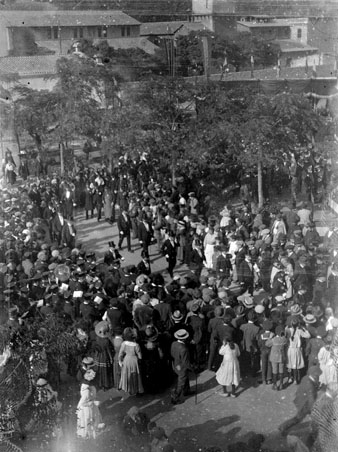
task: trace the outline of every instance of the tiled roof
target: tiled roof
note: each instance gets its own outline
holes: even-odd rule
[[[297,52],[303,51],[303,52],[307,51],[312,53],[316,51],[318,52],[318,48],[310,46],[306,44],[297,41],[289,40],[276,40],[275,42],[280,45],[280,46],[282,53]]]
[[[125,49],[138,48],[145,51],[146,53],[153,54],[159,47],[148,40],[144,37],[136,37],[134,38],[121,38],[107,39],[108,45],[116,49]]]
[[[184,22],[178,21],[171,21],[169,22],[158,22],[142,23],[140,29],[140,35],[147,36],[154,35],[158,36],[169,35],[173,34],[183,26]]]
[[[260,22],[242,21],[238,21],[237,24],[239,24],[249,28],[269,28],[274,27],[278,28],[283,27],[289,27],[290,25],[286,23],[281,23],[276,20],[277,21],[265,22]]]
[[[11,27],[35,27],[68,26],[92,26],[139,25],[139,22],[121,11],[109,10],[105,11],[89,10],[56,10],[54,11],[1,11],[0,20],[1,25],[8,28]]]
[[[45,75],[50,75],[56,73],[56,60],[61,57],[58,55],[38,55],[34,56],[28,56],[8,57],[4,57],[0,58],[0,74],[17,74],[20,76]]]
[[[204,30],[207,27],[200,22],[176,21],[170,21],[166,22],[158,22],[142,23],[140,29],[140,36],[162,36],[178,34],[188,34],[192,31]]]

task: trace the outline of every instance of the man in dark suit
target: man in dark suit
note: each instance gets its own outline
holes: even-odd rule
[[[147,222],[146,218],[142,216],[141,215],[138,230],[138,236],[140,244],[142,247],[144,251],[146,256],[150,256],[149,255],[148,247],[150,246],[153,235],[153,230],[149,222]]]
[[[88,321],[93,324],[94,320],[99,319],[98,313],[91,303],[91,299],[93,295],[90,293],[88,293],[84,295],[84,299],[82,303],[80,305],[79,312],[80,310],[80,315],[83,319]]]
[[[216,356],[217,350],[220,346],[218,335],[218,331],[224,323],[223,317],[224,315],[224,308],[221,306],[216,306],[214,313],[214,318],[211,318],[208,324],[208,333],[210,340],[209,346],[208,365],[208,370],[213,370],[214,362]]]
[[[243,365],[247,374],[251,374],[252,377],[254,377],[259,368],[259,354],[258,341],[260,328],[255,324],[256,318],[255,311],[251,308],[247,315],[248,322],[241,325],[240,328],[243,334],[242,343],[242,347],[243,351],[242,355]],[[244,301],[244,303],[249,303],[250,299]]]
[[[171,346],[171,353],[173,369],[177,376],[177,381],[175,389],[172,391],[171,400],[172,404],[179,404],[184,402],[184,396],[190,394],[189,377],[189,371],[193,369],[190,361],[189,350],[186,342],[189,337],[188,331],[182,328],[178,330],[174,333],[175,340]]]
[[[52,240],[57,242],[60,246],[61,242],[62,229],[65,222],[65,220],[62,215],[58,207],[55,211],[54,209],[54,214],[51,222]]]
[[[178,243],[173,232],[174,231],[169,231],[169,235],[168,239],[165,240],[162,247],[162,252],[164,256],[165,256],[168,263],[168,272],[171,277],[173,277],[173,272],[176,265],[177,257],[177,253]]]
[[[253,265],[251,259],[251,255],[247,253],[246,253],[244,261],[241,262],[237,270],[238,274],[238,280],[243,287],[243,291],[248,291],[251,295],[253,294],[254,282],[254,278]]]
[[[66,246],[67,246],[72,249],[75,248],[75,243],[76,231],[74,226],[70,221],[66,220],[63,225],[61,235],[61,243]]]
[[[128,210],[122,210],[122,212],[118,218],[117,223],[117,224],[119,231],[119,237],[118,248],[121,249],[124,238],[126,237],[127,241],[128,251],[132,253],[131,246],[131,237],[130,232],[131,234],[132,225],[130,217],[127,211]]]
[[[126,324],[123,311],[119,308],[119,302],[117,298],[112,298],[110,301],[110,307],[107,311],[106,314],[111,327],[111,331],[113,331],[114,332],[116,328],[120,328],[124,329],[125,328]]]

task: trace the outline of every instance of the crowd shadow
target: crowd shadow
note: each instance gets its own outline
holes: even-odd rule
[[[231,415],[215,420],[209,420],[201,424],[196,424],[191,426],[178,428],[173,430],[169,437],[171,443],[177,452],[192,452],[203,447],[218,446],[225,450],[226,446],[235,439],[237,434],[241,431],[241,427],[237,426],[233,428],[228,432],[223,432],[223,429],[232,424],[240,420],[240,416],[236,415]]]

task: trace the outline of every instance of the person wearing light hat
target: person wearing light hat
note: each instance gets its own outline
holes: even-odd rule
[[[171,346],[171,356],[173,361],[172,363],[173,369],[177,376],[177,381],[174,389],[171,395],[171,403],[175,405],[179,404],[184,402],[184,396],[191,394],[189,382],[189,373],[192,369],[192,365],[190,359],[189,349],[186,342],[189,337],[189,333],[186,329],[181,329],[177,330],[174,334],[175,340]]]
[[[99,402],[96,396],[96,389],[93,383],[95,376],[95,372],[91,369],[85,372],[80,391],[80,399],[77,405],[77,437],[84,439],[90,439],[95,438],[99,431],[103,429],[105,425],[102,421],[102,417],[99,408]]]

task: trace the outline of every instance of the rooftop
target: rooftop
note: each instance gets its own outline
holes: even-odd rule
[[[282,53],[299,52],[309,52],[313,53],[314,52],[318,52],[318,48],[314,47],[308,45],[298,41],[288,40],[276,40],[275,42],[279,45]]]
[[[155,35],[159,36],[168,35],[172,35],[183,26],[184,22],[177,21],[169,21],[167,22],[156,22],[142,23],[140,29],[140,35],[146,36]]]
[[[1,11],[0,19],[0,23],[7,28],[16,27],[41,27],[64,26],[103,26],[136,25],[141,23],[119,10],[96,11],[98,10],[56,10],[54,11]]]
[[[0,74],[4,74],[7,75],[12,74],[16,74],[19,76],[50,75],[56,73],[56,61],[61,57],[58,55],[37,55],[33,56],[4,57],[0,57]]]
[[[251,71],[232,72],[228,73],[223,76],[223,81],[258,80],[264,80],[268,81],[281,80],[285,79],[290,80],[311,78],[313,70],[311,65],[308,69],[308,74],[306,74],[306,67],[281,67],[280,77],[278,77],[277,70],[276,68],[260,69],[254,70],[254,78],[251,78]],[[335,71],[333,65],[327,65],[323,66],[316,66],[316,70],[317,78],[321,78],[336,79]],[[217,75],[213,75],[210,77],[214,80],[219,80],[219,74]]]
[[[261,28],[282,27],[290,27],[290,24],[287,23],[287,21],[279,20],[280,19],[276,19],[271,21],[266,22],[262,22],[256,21],[258,22],[252,21],[237,21],[237,23],[246,27],[251,28]]]
[[[137,37],[133,38],[119,38],[107,39],[108,44],[115,49],[127,49],[138,48],[149,54],[154,54],[158,47],[150,41],[143,37]]]

